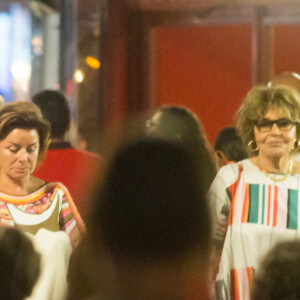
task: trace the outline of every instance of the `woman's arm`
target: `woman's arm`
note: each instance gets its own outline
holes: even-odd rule
[[[239,169],[238,165],[235,163],[226,166],[220,169],[210,188],[208,192],[208,197],[209,203],[211,210],[213,230],[213,240],[214,252],[213,254],[214,276],[217,276],[218,268],[222,252],[227,230],[228,223],[231,204],[231,199],[229,189],[233,184],[237,182],[238,178]]]

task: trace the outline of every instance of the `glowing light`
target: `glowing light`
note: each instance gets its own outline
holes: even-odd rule
[[[11,70],[13,77],[16,79],[22,80],[29,79],[31,74],[31,66],[29,62],[22,60],[17,60],[12,63]]]
[[[43,53],[43,40],[41,36],[36,36],[32,38],[32,50],[33,54],[38,55],[36,56],[41,56]]]
[[[74,74],[74,78],[75,82],[80,83],[84,80],[84,72],[83,74],[82,70],[78,69],[79,70],[76,70]]]
[[[85,60],[88,65],[92,68],[95,69],[99,69],[101,64],[100,65],[100,61],[97,58],[89,56],[87,56]]]

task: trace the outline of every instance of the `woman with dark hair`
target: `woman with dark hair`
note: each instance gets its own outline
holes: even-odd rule
[[[0,226],[15,227],[26,233],[31,237],[35,247],[41,255],[41,273],[30,300],[64,300],[67,286],[66,279],[67,268],[71,251],[71,244],[76,247],[84,231],[84,226],[71,197],[67,189],[59,182],[47,182],[32,175],[37,163],[42,160],[48,148],[50,128],[49,124],[43,117],[38,107],[30,102],[19,101],[6,104],[0,109]]]
[[[196,163],[198,163],[200,168],[208,172],[202,174],[201,183],[206,191],[208,190],[216,174],[216,168],[213,159],[213,155],[211,146],[208,141],[200,120],[192,111],[185,107],[175,106],[169,105],[171,106],[164,106],[158,109],[153,115],[150,120],[147,121],[146,126],[147,136],[153,137],[180,144],[188,149],[194,157]]]
[[[220,299],[249,299],[253,274],[262,255],[266,254],[275,243],[283,239],[294,239],[299,236],[298,230],[300,222],[299,203],[300,184],[299,163],[292,161],[292,153],[297,150],[300,137],[300,99],[298,93],[285,86],[268,87],[264,86],[254,86],[248,93],[239,110],[237,128],[249,152],[250,158],[226,166],[220,169],[209,191],[209,199],[212,206],[214,230],[214,241],[220,255],[222,251],[219,273],[217,277],[218,295]]]
[[[49,137],[50,129],[48,122],[44,119],[38,107],[34,103],[18,101],[10,103],[3,106],[0,110],[0,220],[0,225],[4,225],[13,226],[30,233],[35,234],[41,227],[53,231],[57,231],[61,230],[67,232],[73,245],[77,244],[84,229],[83,223],[75,207],[67,189],[61,184],[57,182],[47,183],[40,179],[33,176],[32,175],[37,163],[42,160],[47,150],[50,141]]]

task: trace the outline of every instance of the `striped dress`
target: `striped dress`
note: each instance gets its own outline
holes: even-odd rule
[[[25,232],[36,234],[41,227],[52,231],[65,231],[68,235],[73,246],[77,245],[81,238],[81,236],[84,231],[84,225],[69,193],[65,186],[57,182],[54,182],[46,184],[36,191],[26,196],[14,196],[2,193],[0,193],[0,225],[15,227]]]
[[[250,293],[253,276],[261,260],[268,252],[272,246],[279,241],[289,240],[299,238],[300,208],[299,201],[300,175],[292,175],[281,181],[271,179],[248,159],[228,165],[220,169],[208,193],[209,200],[211,205],[214,228],[214,241],[217,248],[223,249],[216,283],[217,299],[240,299],[245,300],[250,299]],[[274,175],[279,179],[284,175],[278,174]]]

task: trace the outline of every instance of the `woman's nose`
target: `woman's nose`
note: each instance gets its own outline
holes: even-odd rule
[[[276,123],[274,123],[271,129],[270,133],[273,134],[280,134],[281,132],[279,128]]]
[[[24,149],[20,149],[18,153],[18,159],[21,161],[26,161],[27,159],[27,151]]]

